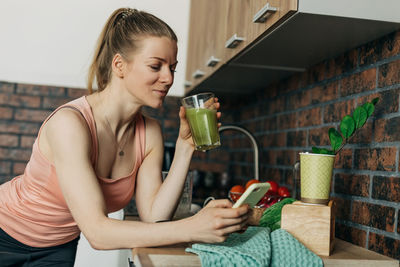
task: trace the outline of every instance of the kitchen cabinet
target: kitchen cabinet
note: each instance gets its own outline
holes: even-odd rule
[[[211,91],[230,94],[235,93],[249,93],[294,74],[303,71],[322,60],[334,57],[346,51],[394,31],[400,29],[400,17],[397,12],[400,8],[400,1],[394,0],[385,1],[385,6],[376,0],[355,0],[351,1],[341,0],[333,1],[325,0],[191,0],[190,25],[186,75],[186,95],[203,91]]]

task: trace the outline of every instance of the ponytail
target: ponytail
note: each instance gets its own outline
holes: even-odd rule
[[[95,80],[99,91],[103,90],[107,86],[111,79],[112,70],[111,65],[114,55],[118,53],[127,61],[129,54],[136,51],[138,46],[137,42],[145,36],[166,37],[177,42],[177,38],[174,32],[165,22],[151,14],[131,8],[121,8],[114,11],[108,19],[98,39],[93,59],[89,69],[87,86],[89,94],[93,93],[93,84]]]

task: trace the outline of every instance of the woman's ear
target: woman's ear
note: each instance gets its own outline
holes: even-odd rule
[[[116,75],[116,76],[120,78],[124,78],[124,67],[125,61],[122,56],[118,53],[114,56],[114,57],[112,61],[112,70]]]

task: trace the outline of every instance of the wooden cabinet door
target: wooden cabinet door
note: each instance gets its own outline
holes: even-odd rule
[[[224,37],[224,32],[226,28],[226,6],[229,0],[192,0],[191,3],[188,52],[187,61],[186,79],[191,82],[191,86],[186,87],[186,93],[191,90],[191,88],[197,85],[221,66],[224,62],[223,54],[224,50],[219,48],[219,44]],[[214,64],[208,65],[209,60],[214,58]],[[193,76],[197,73],[203,73],[203,75]]]
[[[206,12],[203,0],[197,1],[191,1],[190,11],[189,28],[189,33],[187,55],[186,78],[186,82],[188,82],[188,89],[196,85],[196,81],[197,79],[193,77],[195,71],[199,69],[198,63],[201,57],[202,52],[204,45],[201,43],[205,41],[204,37],[206,34],[206,28],[205,26],[206,22],[206,18],[204,15]]]

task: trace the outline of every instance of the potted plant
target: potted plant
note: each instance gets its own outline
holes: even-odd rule
[[[374,111],[379,98],[376,98],[371,101],[357,107],[354,111],[352,115],[347,115],[341,120],[339,128],[340,131],[334,128],[330,128],[328,132],[331,145],[331,149],[312,147],[312,153],[300,153],[300,164],[301,200],[306,203],[323,204],[327,204],[329,200],[329,195],[335,157],[339,152],[365,123]]]

